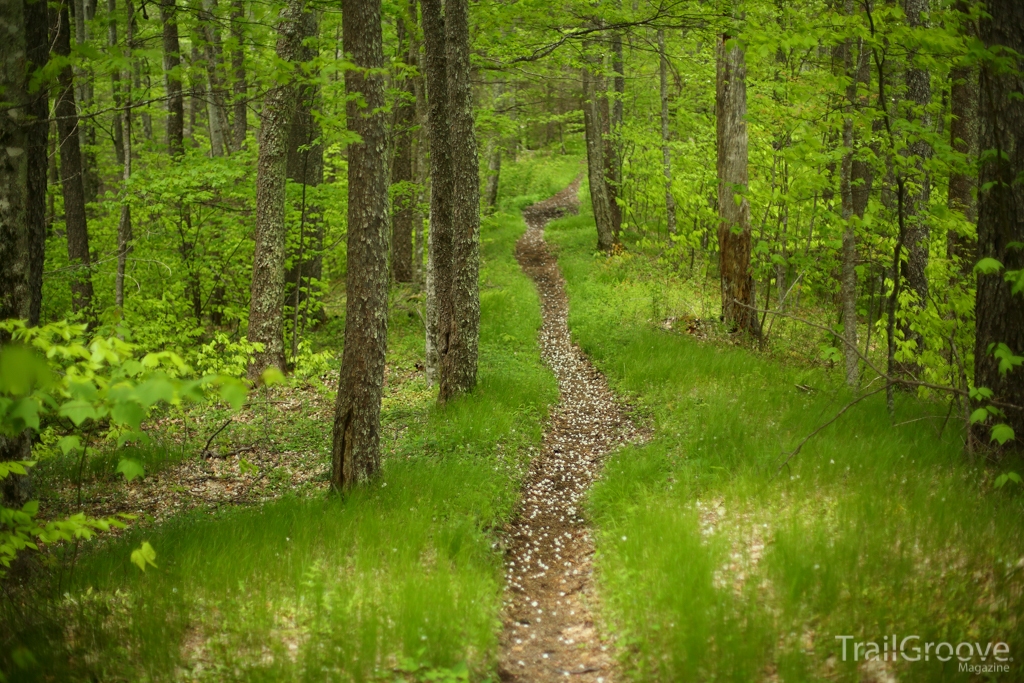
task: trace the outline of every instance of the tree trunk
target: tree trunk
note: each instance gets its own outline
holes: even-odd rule
[[[342,492],[377,474],[380,468],[380,413],[384,378],[388,304],[388,245],[389,237],[387,116],[385,112],[385,80],[381,71],[384,63],[380,0],[343,0],[343,45],[358,69],[345,71],[346,90],[351,95],[358,93],[365,107],[351,97],[346,104],[348,129],[360,135],[361,142],[349,145],[348,218],[348,254],[345,340],[333,430],[332,467],[332,489]]]
[[[74,83],[72,67],[67,63],[58,74],[58,88],[54,110],[57,119],[61,162],[60,167],[62,190],[64,203],[69,261],[73,268],[71,289],[73,310],[91,316],[93,290],[90,271],[91,262],[83,180],[82,158],[79,144],[77,111],[74,99]],[[54,54],[66,58],[71,55],[69,15],[66,3],[53,15],[51,23],[55,27]]]
[[[925,307],[928,295],[928,282],[926,274],[929,252],[930,229],[927,221],[928,205],[930,193],[930,181],[925,165],[931,154],[931,147],[923,137],[923,132],[929,127],[929,116],[925,109],[931,101],[930,73],[925,69],[918,68],[913,64],[920,49],[916,46],[908,51],[906,78],[907,95],[912,107],[908,114],[908,119],[916,121],[922,132],[910,134],[908,153],[916,158],[911,180],[915,189],[910,189],[905,200],[906,223],[905,243],[907,256],[905,276],[910,289],[916,294],[918,307]],[[923,14],[928,12],[928,0],[905,0],[905,10],[908,22],[912,27],[921,28],[925,26]],[[904,323],[904,333],[907,337],[916,339],[920,348],[920,335],[911,332],[909,323]]]
[[[413,184],[414,179],[415,96],[411,78],[403,77],[396,87],[403,93],[396,105],[394,128],[394,155],[391,178],[392,185],[396,186],[392,210],[391,269],[394,280],[398,282],[413,282],[413,265],[412,261],[414,205],[416,201]],[[408,39],[405,19],[399,15],[397,22],[399,47],[400,53],[406,46]]]
[[[162,24],[163,56],[163,64],[165,75],[165,86],[167,94],[167,114],[166,131],[168,152],[173,158],[184,154],[184,112],[181,77],[179,71],[181,64],[176,0],[161,0],[160,11]]]
[[[232,73],[232,99],[233,115],[232,128],[234,149],[242,149],[245,145],[247,130],[247,90],[245,64],[245,33],[243,21],[245,16],[244,0],[232,0],[231,7],[231,34],[234,45],[231,55]]]
[[[314,114],[320,107],[320,94],[314,79],[303,81],[297,92],[297,103],[290,129],[286,174],[289,180],[302,185],[300,212],[300,230],[298,251],[290,257],[293,265],[286,278],[289,288],[285,298],[292,304],[292,358],[296,357],[300,328],[300,308],[305,308],[307,315],[302,316],[302,327],[307,322],[310,305],[310,286],[313,279],[319,280],[322,273],[323,207],[310,197],[309,188],[317,188],[323,182],[323,147],[320,141],[321,130]],[[319,35],[319,18],[317,10],[308,9],[302,16],[298,52],[295,61],[305,64],[313,62],[318,56],[318,47],[309,46],[308,40]],[[307,284],[303,288],[303,278]]]
[[[1024,60],[1017,58],[1010,68],[984,63],[980,76],[979,99],[979,147],[987,153],[980,167],[979,180],[982,189],[978,198],[978,257],[998,259],[1007,271],[1021,271],[1024,267],[1024,188],[1024,101],[1019,96],[1024,90]],[[978,274],[976,304],[975,386],[991,389],[995,399],[1016,406],[1024,406],[1024,366],[1018,366],[1004,374],[999,371],[999,363],[990,350],[991,345],[1004,344],[1016,355],[1024,355],[1024,292],[1012,293],[1011,284],[1000,274]],[[980,21],[979,36],[985,47],[1003,46],[1020,54],[1024,53],[1024,5],[1016,0],[989,0],[987,10],[993,18]],[[1019,450],[1024,442],[1024,411],[1018,408],[1005,408],[1005,422],[1015,430],[1015,446]],[[988,441],[988,435],[977,434],[984,441]]]
[[[667,228],[669,234],[674,234],[676,230],[676,208],[672,188],[672,175],[669,124],[669,104],[667,74],[668,64],[665,48],[664,30],[658,30],[657,35],[659,54],[660,93],[661,107],[661,133],[663,168],[665,192]]]
[[[428,157],[429,139],[427,119],[427,104],[425,98],[425,87],[422,69],[423,60],[421,46],[414,31],[410,30],[409,63],[417,68],[416,74],[413,78],[413,89],[415,97],[415,114],[418,131],[414,140],[414,153],[415,178],[417,185],[416,202],[414,206],[413,228],[414,232],[413,263],[414,280],[418,287],[425,288],[424,239],[424,217],[420,208],[428,191],[429,173],[429,162]],[[409,0],[410,27],[417,23],[417,0]],[[434,337],[428,333],[425,337],[429,343]],[[428,385],[432,384],[433,378],[428,376]]]
[[[450,138],[453,178],[452,231],[453,278],[450,301],[441,301],[440,337],[444,342],[438,347],[440,360],[439,400],[443,402],[473,389],[476,383],[480,313],[479,292],[479,237],[480,223],[479,168],[473,111],[470,56],[469,10],[468,0],[446,0],[445,27],[448,77]]]
[[[498,195],[502,155],[502,142],[500,134],[496,134],[490,141],[487,155],[488,161],[488,171],[484,202],[489,214],[493,213],[497,208]],[[504,88],[504,80],[498,80],[494,85],[494,92],[493,107],[497,113],[503,102]]]
[[[427,112],[430,152],[430,206],[428,244],[427,297],[427,327],[426,362],[428,383],[440,377],[441,349],[448,345],[441,332],[442,308],[451,302],[454,261],[453,249],[452,204],[454,185],[451,151],[449,140],[448,71],[441,0],[421,0],[421,18],[424,40],[424,70],[427,95]]]
[[[296,91],[291,78],[282,83],[276,83],[265,95],[261,119],[257,168],[255,240],[247,338],[249,342],[263,344],[263,350],[255,353],[248,367],[248,379],[257,380],[267,368],[273,366],[283,371],[285,367],[283,333],[283,311],[285,276],[285,254],[286,232],[285,219],[286,179],[288,143]],[[300,48],[301,32],[300,27],[305,0],[290,0],[280,15],[276,48],[277,58],[286,63],[294,64]]]
[[[950,70],[950,96],[951,116],[950,139],[953,150],[964,155],[968,164],[974,164],[978,153],[977,144],[978,124],[977,117],[978,95],[977,69],[973,65],[959,64]],[[952,172],[949,180],[948,209],[960,212],[970,223],[977,223],[977,208],[973,194],[976,184],[976,175],[960,166]],[[976,243],[969,237],[950,230],[947,240],[948,257],[959,261],[962,275],[966,277],[971,274],[976,254]],[[970,10],[970,3],[965,0],[958,0],[954,8],[961,14],[964,37],[970,39],[974,33],[973,23],[964,17]]]
[[[717,51],[716,107],[718,195],[720,268],[722,307],[722,319],[730,330],[747,332],[755,337],[760,337],[759,319],[754,308],[754,285],[750,267],[751,242],[750,208],[747,196],[748,174],[748,143],[746,123],[746,72],[743,51],[737,44],[729,45],[730,36],[724,34],[719,37]]]
[[[100,182],[96,157],[92,148],[96,140],[95,130],[90,119],[80,120],[78,129],[83,160],[83,187],[87,204],[97,202]],[[84,112],[90,109],[93,98],[93,89],[91,68],[80,68],[74,75],[77,93],[78,109]],[[87,18],[89,13],[87,8],[89,3],[85,0],[75,0],[74,4],[75,44],[84,46],[89,40]]]
[[[600,93],[603,88],[600,78],[592,72],[598,58],[587,56],[582,71],[583,106],[587,155],[588,175],[592,207],[598,235],[597,249],[607,252],[611,251],[615,242],[613,221],[605,176],[605,147],[602,134],[604,127],[601,120]]]
[[[212,156],[223,156],[231,151],[228,139],[230,129],[224,97],[224,88],[221,65],[223,54],[219,28],[215,15],[217,4],[216,0],[202,0],[202,8],[199,15],[200,28],[204,45],[203,53],[207,76],[207,105],[208,123]]]
[[[858,83],[854,60],[852,39],[847,39],[841,47],[844,71],[848,81],[846,100],[843,104],[844,111],[842,134],[843,153],[840,172],[841,213],[844,227],[842,241],[841,293],[843,334],[843,348],[847,385],[855,388],[859,383],[859,362],[857,334],[857,253],[856,234],[854,222],[853,161],[854,153],[853,111],[856,105]],[[853,13],[852,2],[848,0],[846,6],[848,15]],[[863,50],[863,45],[858,42],[858,56]]]
[[[117,266],[115,280],[115,305],[123,319],[124,287],[127,259],[131,247],[132,234],[131,209],[127,197],[123,197],[117,232]],[[121,192],[126,192],[126,188],[130,180],[132,164],[132,134],[131,119],[132,97],[132,76],[130,68],[126,68],[121,79],[125,86],[124,105],[121,115],[123,134],[123,178],[124,185]],[[126,55],[130,64],[134,44],[134,13],[133,0],[126,0]]]
[[[124,146],[121,111],[122,106],[121,93],[121,71],[117,68],[111,68],[111,76],[112,96],[114,113],[112,119],[112,140],[117,164],[122,167],[124,162],[123,153]],[[117,53],[117,15],[116,0],[107,0],[107,30],[108,46],[112,54]]]
[[[621,184],[621,161],[619,157],[619,136],[623,115],[623,98],[625,85],[623,59],[622,36],[620,32],[616,31],[611,35],[612,53],[612,90],[613,96],[610,103],[607,92],[602,93],[602,110],[605,128],[604,138],[605,142],[605,180],[607,187],[614,242],[618,243],[622,222],[621,208],[618,201]]]
[[[0,42],[0,89],[5,101],[17,108],[0,118],[0,320],[11,318],[25,319],[33,326],[39,323],[46,228],[46,207],[48,123],[48,93],[45,87],[30,93],[29,81],[48,61],[49,52],[47,7],[45,3],[18,0],[7,4],[1,21],[9,32],[5,40]],[[31,498],[31,477],[11,475],[0,484],[4,506],[19,507]],[[12,437],[0,435],[0,461],[31,460],[31,434],[27,431]],[[0,345],[8,340],[0,338]]]

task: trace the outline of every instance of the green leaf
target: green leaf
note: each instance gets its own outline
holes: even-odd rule
[[[990,441],[995,441],[1002,445],[1015,438],[1014,430],[1007,424],[999,423],[1001,424],[994,425],[991,430],[991,437]]]
[[[174,385],[167,379],[163,377],[155,377],[142,383],[137,386],[135,392],[137,400],[144,406],[148,407],[160,401],[169,403],[174,399],[175,393]]]
[[[63,454],[66,455],[74,450],[78,450],[81,446],[80,438],[76,435],[71,435],[63,437],[59,440],[57,445]]]
[[[1002,263],[995,259],[990,257],[982,258],[975,266],[974,269],[975,273],[989,275],[998,274],[1003,268]]]
[[[131,400],[116,402],[111,411],[111,418],[116,422],[129,426],[134,430],[138,430],[142,421],[146,417],[146,412],[144,408],[136,402]]]
[[[262,373],[261,378],[262,383],[267,386],[271,386],[283,383],[285,379],[284,375],[281,370],[273,366],[269,367]]]
[[[0,392],[4,392],[16,397],[30,394],[36,387],[44,387],[49,384],[51,377],[49,367],[44,359],[27,347],[17,344],[9,344],[0,349]]]
[[[98,415],[94,406],[89,402],[79,399],[74,399],[63,404],[59,410],[59,414],[67,417],[72,420],[75,426],[79,426],[87,419],[97,419]]]
[[[973,424],[984,422],[988,417],[989,413],[986,408],[982,407],[977,409],[973,411],[970,417],[970,423]]]
[[[147,565],[156,567],[155,561],[156,553],[148,541],[144,541],[139,548],[133,551],[130,558],[132,563],[139,567],[141,571],[146,571]]]
[[[145,473],[143,466],[137,460],[126,458],[121,458],[114,473],[123,474],[126,481],[130,482],[136,478],[144,477]]]
[[[233,410],[239,410],[244,404],[246,400],[248,392],[246,385],[241,381],[229,378],[224,380],[220,387],[219,391],[221,399],[230,405]]]

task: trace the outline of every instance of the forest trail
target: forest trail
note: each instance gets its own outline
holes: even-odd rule
[[[611,648],[598,634],[591,608],[594,599],[592,573],[593,541],[580,507],[588,489],[600,472],[604,456],[619,446],[639,438],[640,433],[615,401],[605,379],[571,340],[567,324],[568,302],[556,259],[543,239],[544,226],[552,219],[577,210],[579,178],[561,192],[522,211],[529,228],[517,244],[516,256],[524,272],[536,282],[542,305],[543,325],[540,334],[541,355],[557,377],[561,396],[544,437],[541,454],[534,459],[527,477],[517,518],[512,523],[506,563],[507,595],[500,673],[503,681],[540,682],[562,680],[609,683],[616,678]]]

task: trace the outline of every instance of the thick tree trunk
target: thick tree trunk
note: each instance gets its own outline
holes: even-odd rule
[[[717,48],[716,113],[717,121],[717,169],[719,184],[718,194],[720,270],[723,321],[730,330],[743,331],[760,338],[759,317],[754,309],[755,293],[750,263],[751,251],[751,233],[749,200],[746,195],[748,182],[748,143],[746,123],[746,72],[743,51],[737,44],[729,45],[730,37],[724,34],[719,37]]]
[[[479,294],[479,239],[480,219],[479,168],[473,112],[470,55],[469,11],[468,0],[446,0],[445,25],[448,77],[450,139],[453,177],[452,230],[453,278],[450,301],[441,303],[440,336],[444,343],[439,345],[440,365],[439,400],[443,402],[473,389],[476,383],[480,313]]]
[[[920,48],[914,47],[909,51],[906,78],[907,95],[913,108],[908,114],[909,119],[916,122],[923,132],[911,135],[907,153],[916,158],[911,183],[905,202],[906,226],[905,242],[907,253],[905,276],[909,287],[916,294],[918,307],[925,307],[928,294],[928,281],[926,273],[929,253],[930,229],[927,217],[930,192],[930,179],[925,165],[932,152],[931,147],[922,134],[929,126],[929,116],[925,109],[931,100],[930,72],[913,65]],[[905,10],[908,22],[912,27],[921,28],[925,26],[923,14],[928,12],[928,0],[905,0]],[[920,335],[911,332],[909,323],[904,323],[904,334],[920,341]]]
[[[61,161],[60,170],[65,216],[69,260],[73,268],[71,289],[72,293],[72,307],[75,312],[89,311],[92,304],[93,290],[90,271],[91,261],[85,202],[82,161],[78,131],[78,117],[74,97],[74,83],[72,67],[67,63],[58,74],[58,88],[54,110],[57,120]],[[67,58],[71,53],[69,15],[66,3],[59,11],[55,12],[51,22],[55,29],[54,54]]]
[[[441,349],[448,347],[441,331],[443,314],[441,309],[450,303],[454,269],[452,209],[454,186],[450,139],[449,114],[448,69],[445,45],[445,31],[441,0],[421,0],[421,11],[424,42],[424,69],[428,108],[427,112],[430,152],[430,213],[429,218],[427,288],[427,327],[426,362],[428,383],[440,377]]]
[[[292,305],[292,357],[296,357],[298,339],[309,316],[310,300],[310,286],[313,279],[319,280],[322,274],[323,208],[311,197],[309,188],[317,188],[323,182],[323,147],[320,141],[321,130],[314,114],[320,107],[320,93],[314,81],[304,81],[297,90],[297,104],[290,129],[286,172],[289,180],[302,185],[300,205],[300,228],[298,251],[291,255],[292,267],[286,275],[287,289],[286,300]],[[319,35],[319,18],[317,10],[308,9],[302,16],[300,46],[295,60],[306,65],[318,58],[318,48],[309,44],[309,40]],[[305,310],[300,327],[300,308]]]
[[[988,153],[980,167],[979,180],[982,189],[978,198],[978,257],[998,259],[1007,271],[1021,271],[1024,264],[1024,195],[1024,102],[1019,95],[1024,89],[1024,60],[1017,59],[1011,70],[986,63],[981,69],[979,93],[979,147]],[[1018,366],[1004,374],[999,371],[999,363],[990,350],[991,345],[1005,344],[1015,355],[1024,355],[1024,293],[1013,293],[1002,272],[998,274],[978,274],[976,308],[975,386],[992,389],[995,400],[1024,407],[1024,366]],[[1016,0],[990,0],[986,8],[993,18],[981,20],[978,37],[989,50],[998,45],[1024,55],[1024,5]],[[1005,408],[1005,420],[1015,431],[1015,447],[1019,450],[1024,442],[1024,409]],[[988,435],[977,434],[983,441],[988,442]]]
[[[977,110],[978,102],[978,72],[974,66],[959,64],[950,71],[950,97],[951,115],[950,138],[952,149],[964,155],[972,164],[976,159],[978,152],[977,138],[978,132]],[[962,213],[969,223],[977,223],[977,208],[973,193],[977,179],[975,174],[958,168],[950,174],[948,194],[948,209]],[[975,240],[950,230],[947,240],[947,252],[949,257],[960,262],[962,275],[969,276],[972,271],[976,254]],[[954,8],[964,16],[970,11],[970,3],[965,0],[958,0]],[[974,32],[972,21],[962,18],[964,37],[971,38]]]
[[[234,45],[231,55],[232,77],[232,96],[233,119],[232,124],[233,144],[235,149],[242,149],[245,145],[247,130],[247,90],[245,64],[245,33],[243,21],[245,17],[244,0],[232,0],[231,7],[231,34]]]
[[[846,94],[846,100],[843,104],[844,111],[842,134],[843,153],[840,172],[841,213],[844,225],[842,241],[841,296],[842,307],[843,347],[847,385],[855,388],[859,383],[859,362],[857,334],[857,250],[855,226],[853,220],[854,213],[853,168],[854,146],[853,111],[856,106],[858,81],[855,67],[852,40],[847,39],[841,49],[845,75],[849,79]],[[852,13],[852,2],[847,1],[847,13]],[[858,45],[858,54],[863,51],[862,45]]]
[[[398,282],[413,282],[413,265],[412,261],[414,205],[417,199],[414,192],[414,167],[415,107],[415,96],[411,78],[403,77],[397,86],[403,94],[396,105],[394,128],[394,157],[391,172],[391,184],[397,186],[392,209],[391,269],[394,280]],[[399,49],[403,51],[409,39],[405,19],[400,16],[397,23],[398,31]]]
[[[358,68],[345,71],[346,90],[351,95],[358,93],[365,107],[351,97],[347,103],[348,129],[359,134],[362,142],[349,145],[348,218],[348,256],[345,342],[335,413],[332,456],[332,488],[341,492],[375,475],[380,470],[380,416],[387,342],[389,209],[388,204],[388,149],[385,92],[380,0],[342,0],[344,48]]]
[[[44,88],[30,93],[29,82],[35,72],[47,63],[49,50],[47,9],[45,3],[16,0],[6,3],[0,21],[6,39],[0,42],[0,90],[10,109],[0,120],[0,320],[11,318],[26,319],[30,325],[38,325],[42,288],[42,274],[45,239],[45,218],[48,122],[48,93]],[[12,437],[0,435],[0,461],[31,460],[31,434],[27,431]],[[11,475],[1,482],[3,504],[13,507],[23,505],[31,497],[31,478]],[[8,341],[0,336],[0,344]]]
[[[180,51],[176,0],[161,0],[160,11],[162,24],[163,64],[165,75],[165,87],[167,94],[167,107],[166,140],[168,151],[173,158],[184,154],[184,109],[182,91],[182,83],[179,71],[180,65]]]
[[[296,91],[293,81],[289,79],[273,86],[265,95],[261,119],[257,168],[255,240],[247,338],[249,342],[263,344],[263,350],[254,354],[248,368],[248,378],[256,381],[267,368],[273,366],[283,371],[285,367],[283,333],[283,310],[285,282],[285,255],[286,232],[285,219],[286,179],[288,143]],[[277,56],[283,62],[294,63],[300,48],[302,16],[306,0],[290,0],[282,11],[278,23]]]
[[[132,231],[131,208],[124,196],[121,208],[117,232],[117,262],[115,280],[115,305],[123,319],[124,288],[127,259],[131,249]],[[132,170],[132,129],[131,120],[132,98],[132,76],[130,68],[126,68],[121,79],[125,86],[124,105],[121,114],[123,134],[123,172],[122,177],[124,184],[122,192],[129,182]],[[126,0],[126,51],[129,64],[134,46],[134,13],[133,0]]]
[[[661,134],[663,169],[665,185],[666,216],[668,233],[673,235],[676,231],[676,208],[672,188],[672,175],[669,124],[669,104],[667,75],[668,63],[665,48],[664,30],[658,30],[657,35],[659,54],[660,93],[661,107],[660,115],[661,121]]]
[[[604,128],[601,118],[600,93],[603,89],[602,80],[593,72],[598,58],[588,56],[582,70],[583,107],[589,184],[592,208],[598,235],[597,249],[607,252],[612,250],[615,242],[613,220],[605,175],[605,147],[602,133]]]

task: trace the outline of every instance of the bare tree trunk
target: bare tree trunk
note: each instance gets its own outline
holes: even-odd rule
[[[857,82],[852,41],[848,38],[841,47],[842,59],[845,75],[849,79],[843,106],[845,110],[842,132],[843,153],[840,171],[841,214],[843,218],[841,292],[843,332],[844,341],[843,346],[847,384],[851,387],[859,385],[859,362],[857,334],[857,277],[856,273],[857,257],[856,233],[853,220],[854,212],[853,181],[852,172],[854,149],[853,110],[856,106]],[[847,0],[846,7],[848,15],[853,11],[852,0]],[[862,45],[858,44],[858,55],[863,49]]]
[[[100,182],[96,157],[92,148],[96,141],[95,129],[90,119],[80,120],[78,129],[83,160],[83,187],[87,204],[97,201]],[[79,111],[85,112],[90,109],[93,99],[93,89],[91,68],[81,68],[74,74]],[[76,45],[85,45],[89,39],[88,31],[89,7],[87,0],[74,0],[75,41]]]
[[[977,137],[978,133],[977,111],[978,103],[978,72],[974,66],[959,64],[950,70],[950,92],[951,118],[950,137],[952,148],[973,163],[978,155]],[[973,193],[977,181],[976,174],[958,168],[951,173],[949,181],[948,200],[948,209],[961,212],[970,223],[977,223],[977,209]],[[969,237],[950,231],[947,240],[947,252],[949,257],[960,262],[962,276],[969,277],[975,261],[977,246]],[[966,0],[958,0],[955,6],[956,11],[961,13],[964,37],[971,38],[974,33],[973,23],[964,16],[970,11],[970,3]]]
[[[1017,57],[1010,68],[990,63],[981,66],[979,93],[979,147],[990,151],[981,164],[979,178],[981,189],[978,199],[978,257],[998,259],[1006,271],[1021,271],[1024,266],[1024,200],[1024,102],[1019,95],[1024,89],[1024,60]],[[1008,446],[1024,451],[1024,396],[1024,366],[1018,366],[1004,373],[999,370],[1000,361],[992,354],[993,345],[1004,344],[1016,355],[1024,354],[1024,293],[1013,293],[1011,283],[999,274],[978,274],[976,304],[975,386],[991,389],[995,399],[1018,407],[1005,409],[1005,422],[1015,431],[1015,440]],[[979,38],[989,51],[998,44],[1020,55],[1024,52],[1024,5],[1016,0],[989,0],[986,8],[992,17],[980,21]],[[980,426],[977,435],[984,443],[990,440]]]
[[[489,143],[489,149],[487,153],[488,163],[488,170],[484,202],[489,213],[493,213],[497,207],[499,185],[502,156],[502,141],[499,135],[495,135]],[[504,93],[504,80],[499,79],[493,86],[493,106],[496,111],[501,107]]]
[[[441,361],[439,400],[443,402],[473,389],[476,383],[480,313],[479,292],[479,239],[480,219],[479,168],[473,111],[470,56],[469,8],[468,0],[446,0],[445,26],[448,76],[453,179],[452,228],[453,278],[450,302],[442,302],[441,337],[446,342],[439,346]]]
[[[929,252],[930,228],[927,221],[928,205],[930,193],[930,180],[925,165],[932,152],[930,145],[919,132],[911,135],[907,153],[916,158],[912,181],[917,190],[908,192],[905,203],[906,219],[905,245],[907,250],[906,273],[907,284],[916,295],[918,308],[925,306],[928,294],[928,280],[926,274]],[[920,49],[915,46],[908,52],[906,76],[907,95],[914,109],[907,115],[909,119],[916,120],[922,131],[929,127],[929,116],[925,110],[931,99],[930,73],[913,65]],[[908,23],[913,27],[920,28],[925,26],[923,14],[928,12],[930,0],[904,0]],[[911,332],[909,323],[904,323],[904,332],[907,337],[917,339],[920,346],[920,335]]]
[[[413,216],[414,243],[413,270],[415,283],[421,288],[425,288],[425,273],[424,254],[425,242],[424,227],[425,223],[421,208],[428,191],[429,173],[428,155],[429,139],[427,120],[427,104],[425,100],[425,86],[422,71],[423,62],[421,45],[414,29],[417,23],[417,0],[409,0],[410,34],[410,49],[409,63],[417,68],[417,72],[413,79],[413,89],[415,97],[415,113],[418,130],[414,139],[414,167],[417,192]],[[434,338],[432,334],[426,334],[427,344]],[[428,385],[432,385],[433,376],[428,378]],[[429,305],[426,316],[430,316]]]
[[[676,230],[676,210],[674,198],[672,191],[672,176],[669,123],[669,104],[667,79],[668,63],[665,48],[664,31],[659,29],[657,35],[659,54],[660,91],[661,107],[661,129],[663,169],[665,184],[665,192],[667,228],[669,234],[674,234]]]
[[[111,68],[111,76],[112,94],[114,113],[112,120],[112,140],[117,164],[123,166],[124,161],[123,154],[124,147],[121,111],[122,106],[121,89],[121,71],[117,68]],[[117,48],[117,13],[116,0],[107,0],[107,31],[108,45],[113,53]]]
[[[384,378],[388,305],[388,243],[389,237],[387,116],[385,112],[385,91],[380,0],[342,0],[343,40],[346,53],[350,54],[357,68],[345,71],[346,90],[350,94],[360,93],[365,109],[352,97],[347,103],[347,128],[359,134],[362,142],[349,145],[348,256],[345,343],[334,419],[331,481],[333,490],[344,491],[376,475],[380,468],[380,413]]]
[[[612,58],[612,99],[609,104],[607,92],[603,93],[602,111],[605,117],[605,175],[609,200],[609,206],[612,222],[613,240],[618,243],[622,224],[621,208],[618,202],[621,185],[621,161],[619,157],[619,137],[623,114],[623,98],[625,87],[622,40],[622,32],[616,31],[611,34]]]
[[[257,170],[255,240],[247,338],[249,342],[262,344],[263,350],[254,354],[247,371],[250,380],[258,380],[267,368],[273,366],[283,371],[285,367],[283,333],[283,308],[285,288],[285,246],[286,240],[285,211],[288,140],[294,107],[296,89],[292,78],[282,83],[276,83],[265,95],[262,113]],[[302,15],[306,0],[289,0],[279,18],[276,51],[280,61],[294,64],[300,48]]]
[[[592,56],[587,56],[582,71],[584,123],[587,154],[588,176],[592,206],[598,235],[597,248],[602,251],[611,251],[615,242],[613,221],[605,176],[605,147],[602,134],[604,127],[601,120],[600,93],[603,88],[601,81],[593,72],[598,59]]]
[[[233,136],[235,149],[242,149],[245,145],[247,130],[247,90],[245,64],[245,32],[243,22],[245,15],[244,0],[232,0],[231,7],[231,33],[234,45],[231,55],[232,75]]]
[[[718,158],[717,167],[719,186],[718,194],[720,270],[723,321],[729,329],[746,332],[760,338],[759,318],[753,309],[755,292],[750,263],[751,251],[751,233],[749,200],[746,195],[748,182],[748,144],[746,124],[746,73],[743,50],[724,34],[719,37],[717,49],[717,93],[716,102]]]
[[[163,63],[165,75],[165,86],[167,94],[167,114],[166,131],[168,151],[173,158],[184,154],[184,138],[183,134],[184,114],[181,79],[178,71],[181,64],[176,0],[162,0],[160,7],[161,20],[163,25],[162,33],[163,47]]]
[[[288,147],[287,179],[302,185],[300,213],[300,231],[298,252],[291,255],[293,266],[286,275],[287,290],[286,299],[292,303],[292,333],[291,356],[295,359],[300,331],[300,308],[310,309],[310,287],[314,279],[319,280],[322,274],[323,208],[309,196],[309,188],[317,188],[323,182],[323,147],[320,141],[321,130],[315,115],[320,106],[320,95],[314,76],[312,80],[304,80],[297,90],[296,106],[291,125]],[[313,62],[318,56],[319,48],[309,45],[309,40],[319,36],[319,18],[318,11],[308,8],[302,17],[298,51],[295,61],[305,64]],[[303,316],[301,321],[304,328],[308,316]],[[303,278],[307,284],[303,288]],[[317,303],[317,316],[320,309]]]
[[[410,77],[403,77],[396,87],[401,90],[402,96],[396,106],[394,128],[394,156],[392,168],[391,182],[396,188],[392,210],[391,270],[394,280],[398,282],[413,282],[413,234],[414,206],[416,198],[413,185],[414,175],[415,97],[412,81]],[[397,23],[399,50],[407,53],[408,35],[405,19],[399,15]]]
[[[47,7],[45,3],[17,0],[6,4],[0,21],[8,33],[0,44],[0,88],[5,102],[21,109],[23,117],[0,116],[0,319],[16,318],[27,320],[30,326],[38,325],[42,291],[42,277],[46,231],[46,189],[48,129],[48,92],[44,87],[30,93],[29,81],[48,62],[49,52]],[[0,483],[4,506],[19,508],[32,497],[31,476],[11,475]],[[0,462],[31,460],[31,432],[26,430],[15,436],[0,435]],[[0,335],[0,344],[8,341]]]
[[[115,305],[123,319],[124,291],[124,284],[128,254],[131,248],[132,233],[131,212],[127,197],[123,197],[117,233],[117,267],[115,279]],[[122,81],[125,85],[124,107],[121,115],[123,134],[123,193],[130,180],[132,164],[132,136],[131,119],[132,97],[132,76],[130,67],[123,72]],[[134,45],[134,13],[133,0],[126,0],[126,53],[130,64]]]
[[[428,243],[427,294],[427,328],[426,361],[428,383],[440,377],[441,357],[442,349],[447,349],[447,341],[442,333],[443,307],[450,305],[454,266],[452,201],[454,190],[449,121],[448,67],[445,46],[445,30],[440,0],[421,0],[421,17],[424,40],[424,69],[428,108],[427,113],[430,150],[430,206]]]
[[[72,276],[72,307],[75,312],[86,311],[91,318],[93,290],[90,270],[91,262],[83,180],[83,173],[78,126],[79,122],[74,97],[74,83],[72,67],[67,63],[58,74],[58,89],[54,110],[57,119],[61,162],[60,167],[65,216],[69,260],[74,269]],[[56,27],[53,51],[56,55],[67,58],[71,53],[69,16],[66,3],[52,16],[52,22]]]

